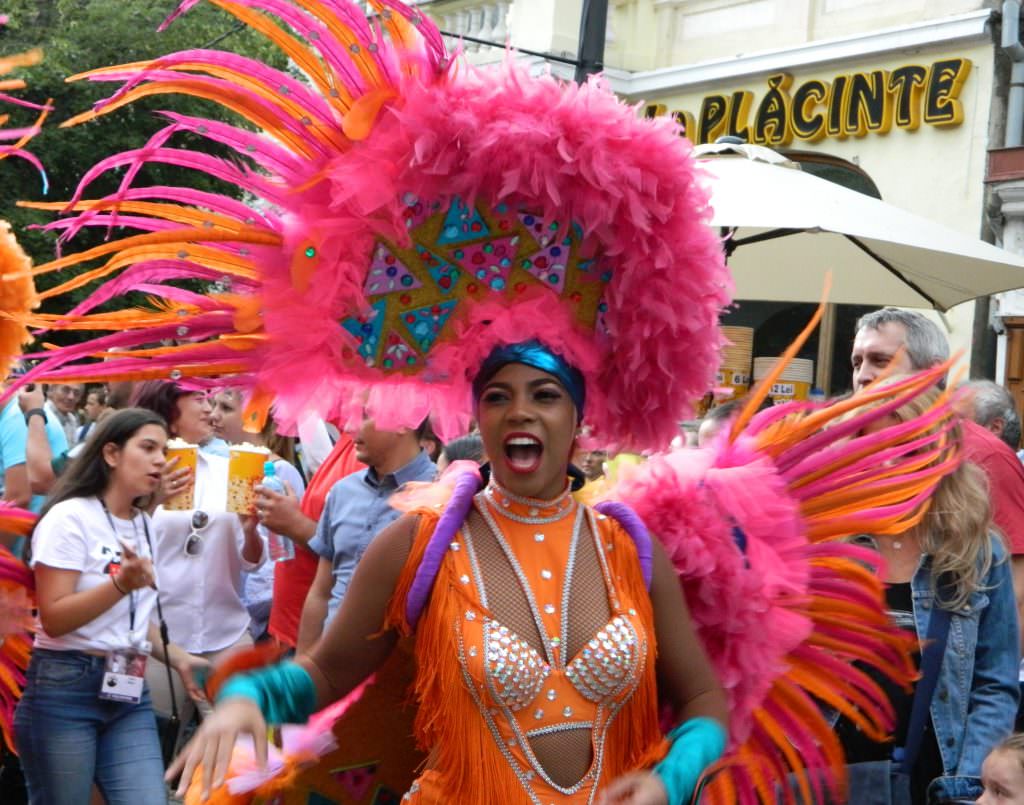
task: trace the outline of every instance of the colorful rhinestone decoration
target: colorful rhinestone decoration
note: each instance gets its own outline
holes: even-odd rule
[[[432,347],[453,337],[451,322],[462,301],[505,301],[511,305],[529,293],[544,291],[556,294],[571,307],[579,326],[606,333],[604,291],[613,274],[609,262],[582,252],[583,231],[578,225],[550,219],[505,204],[470,207],[459,197],[425,202],[408,193],[401,198],[410,241],[407,245],[379,240],[373,248],[363,289],[372,306],[364,316],[344,318],[341,330],[355,339],[355,348],[366,364],[387,372],[418,374],[428,366]]]

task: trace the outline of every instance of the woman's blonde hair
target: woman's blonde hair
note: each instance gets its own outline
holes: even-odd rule
[[[260,433],[264,445],[275,455],[298,468],[298,459],[296,449],[296,438],[278,434],[275,422],[269,415]],[[226,394],[233,397],[234,403],[243,409],[247,401],[241,391],[235,388],[226,387],[219,390],[217,394]]]
[[[1019,764],[1024,770],[1024,733],[1016,732],[1005,739],[992,750],[992,753],[1003,751],[1014,753]]]
[[[931,580],[934,588],[945,573],[950,581],[941,591],[940,602],[944,608],[954,610],[966,606],[972,593],[979,590],[994,561],[991,537],[991,512],[986,475],[978,468],[965,460],[952,472],[942,478],[932,495],[923,520],[911,530],[916,534],[923,553],[931,557]],[[934,387],[918,395],[894,412],[894,417],[903,423],[923,414],[936,404],[943,392]],[[960,443],[961,431],[957,425],[949,434],[953,443]],[[891,383],[901,378],[892,378]]]

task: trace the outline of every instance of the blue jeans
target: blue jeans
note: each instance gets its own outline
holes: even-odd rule
[[[163,765],[154,716],[147,688],[139,704],[105,701],[98,697],[104,672],[104,659],[80,652],[34,649],[27,674],[27,686],[14,714],[15,738],[27,784],[31,805],[81,805],[90,801],[91,786],[95,780],[108,805],[167,805],[167,794],[163,779]]]

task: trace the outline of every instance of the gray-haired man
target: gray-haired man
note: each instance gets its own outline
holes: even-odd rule
[[[1018,449],[1021,436],[1021,422],[1013,397],[1005,387],[990,380],[972,380],[962,386],[971,391],[972,419],[982,427],[988,430],[1004,441],[1015,453]]]
[[[874,380],[895,360],[894,374],[905,374],[930,368],[947,360],[950,353],[947,339],[934,323],[919,313],[890,307],[886,307],[863,316],[859,319],[851,356],[854,389],[859,390]]]
[[[859,390],[871,382],[888,366],[895,363],[894,374],[910,373],[927,369],[945,361],[949,355],[948,341],[935,323],[916,312],[887,307],[864,315],[858,322],[851,356],[854,388]],[[964,458],[980,467],[988,477],[993,519],[1004,535],[1012,558],[1014,585],[1021,622],[1024,629],[1024,472],[1013,451],[995,435],[966,417],[961,424],[961,444]]]

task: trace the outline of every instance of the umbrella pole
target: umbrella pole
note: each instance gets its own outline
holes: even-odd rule
[[[836,304],[828,303],[825,307],[821,323],[818,330],[818,351],[816,364],[815,385],[824,392],[827,397],[831,394],[831,381],[833,362],[837,318],[836,313]]]

